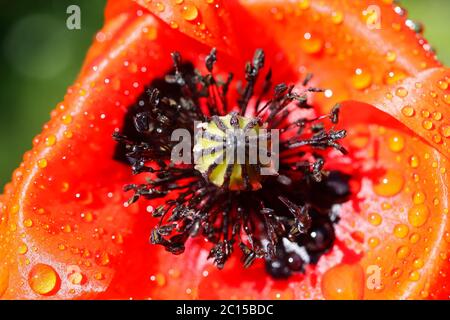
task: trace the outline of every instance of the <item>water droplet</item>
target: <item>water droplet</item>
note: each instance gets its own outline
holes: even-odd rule
[[[185,20],[190,21],[191,21],[195,20],[198,16],[198,10],[196,6],[192,4],[188,4],[190,5],[184,5],[182,8],[182,16]]]
[[[362,69],[358,68],[357,68],[352,76],[352,79],[351,79],[353,87],[359,90],[362,90],[368,88],[372,83],[372,77],[371,73]]]
[[[123,244],[124,240],[122,234],[118,233],[119,234],[113,234],[111,237],[112,241],[117,244]]]
[[[399,135],[392,135],[394,136],[390,136],[388,140],[388,145],[391,151],[395,152],[399,152],[403,150],[405,145],[405,140],[403,136]]]
[[[94,278],[99,281],[99,280],[103,280],[105,278],[104,274],[100,272],[96,272],[94,275]]]
[[[403,72],[399,70],[395,71],[390,71],[386,73],[384,78],[384,82],[389,85],[394,84],[406,78],[406,74]]]
[[[420,235],[417,233],[413,233],[409,238],[409,242],[411,242],[413,244],[419,242],[420,238]]]
[[[155,5],[157,11],[162,12],[165,10],[165,5],[163,3],[159,2],[158,1]]]
[[[64,137],[68,139],[71,139],[73,137],[73,133],[71,131],[67,130],[68,131],[64,131]]]
[[[33,222],[32,220],[28,218],[29,219],[25,219],[24,222],[23,221],[25,227],[30,228],[33,226]]]
[[[158,35],[158,31],[156,27],[155,27],[152,26],[147,28],[147,27],[143,29],[143,31],[146,35],[147,38],[152,41],[156,39]]]
[[[400,246],[397,250],[396,254],[399,259],[403,259],[407,257],[410,253],[411,250],[410,249],[408,246]]]
[[[72,228],[69,224],[65,224],[65,225],[61,227],[61,230],[65,233],[70,233],[72,232]]]
[[[414,115],[415,111],[412,107],[408,106],[404,106],[406,107],[403,107],[401,111],[404,116],[408,117],[412,117]]]
[[[394,228],[394,232],[393,232],[396,237],[400,238],[404,238],[408,235],[409,229],[407,225],[403,224],[397,224]]]
[[[50,136],[46,137],[45,142],[46,146],[51,147],[49,146],[53,146],[56,142],[56,137],[53,135],[48,135]]]
[[[336,11],[332,13],[331,17],[334,24],[340,24],[342,23],[344,18],[344,14],[340,11]]]
[[[450,125],[446,124],[440,127],[440,131],[443,137],[448,138],[450,137]]]
[[[82,221],[88,222],[88,223],[93,221],[94,217],[93,213],[89,211],[90,212],[82,213],[81,214],[81,218],[84,220]]]
[[[419,158],[417,156],[413,155],[409,157],[409,164],[412,168],[416,168],[418,167],[420,162],[419,163]]]
[[[368,217],[369,222],[373,225],[376,226],[380,225],[382,221],[382,216],[377,213],[373,213],[368,216]]]
[[[397,87],[395,94],[399,97],[403,98],[407,96],[408,95],[408,91],[403,87],[399,87],[398,89]]]
[[[415,205],[411,208],[410,209],[408,213],[408,220],[411,225],[415,227],[419,227],[425,224],[428,218],[429,214],[429,210],[427,206],[423,204],[418,204],[420,205]]]
[[[444,80],[439,80],[438,83],[438,87],[443,90],[446,90],[448,87],[448,82]]]
[[[422,123],[423,128],[427,130],[431,130],[433,127],[433,122],[429,120],[424,120]]]
[[[413,266],[415,269],[419,269],[423,267],[424,265],[424,261],[422,259],[418,258],[413,261]]]
[[[308,32],[306,33],[305,33],[301,40],[301,46],[304,51],[309,54],[313,54],[318,53],[322,50],[323,46],[323,42],[321,38],[312,35],[312,34]]]
[[[72,116],[70,115],[63,115],[61,119],[63,123],[67,125],[71,123],[72,121]]]
[[[21,244],[18,248],[18,254],[23,255],[27,253],[28,252],[28,248],[26,244]]]
[[[413,193],[413,203],[417,205],[419,204],[423,204],[424,203],[426,198],[425,194],[421,191],[418,191]]]
[[[377,184],[375,184],[373,188],[375,193],[381,196],[388,197],[393,196],[397,194],[402,190],[404,183],[404,179],[400,172],[391,170],[388,170],[384,176],[380,180]]]
[[[177,29],[179,26],[177,22],[175,21],[171,21],[170,23],[170,27],[173,29]]]
[[[448,104],[450,105],[450,96],[449,94],[445,94],[443,97],[443,101]]]
[[[409,275],[409,280],[412,281],[418,281],[420,278],[420,273],[417,271],[412,271]]]
[[[43,295],[48,295],[56,293],[59,288],[58,288],[60,280],[59,276],[55,270],[51,266],[44,264],[36,264],[31,270],[28,278],[28,282],[32,290],[38,294]]]
[[[108,253],[104,252],[101,253],[96,255],[95,260],[97,264],[101,266],[105,266],[109,265],[110,261],[110,257]]]
[[[331,268],[323,275],[321,287],[324,298],[332,300],[358,300],[363,298],[364,290],[364,272],[362,268],[359,264],[340,264]]]
[[[156,275],[151,277],[151,280],[156,282],[156,284],[160,287],[161,287],[165,286],[166,282],[166,277],[161,273],[156,274]]]
[[[48,163],[46,159],[40,159],[40,161],[39,159],[37,163],[40,169],[41,167],[42,169],[47,167]]]
[[[309,8],[309,0],[299,0],[298,4],[297,2],[299,8],[303,10],[305,10]]]
[[[395,279],[399,278],[401,276],[402,272],[403,271],[397,268],[393,268],[395,269],[392,269],[391,274],[391,276]]]
[[[371,248],[374,248],[378,246],[380,242],[379,238],[375,237],[371,237],[368,239],[368,243]]]
[[[73,272],[74,273],[69,274],[68,278],[70,282],[74,285],[79,285],[83,283],[84,282],[84,278],[83,274],[77,271]]]
[[[386,54],[386,60],[389,62],[393,62],[395,61],[397,56],[395,52],[391,51],[388,51]]]
[[[434,111],[432,115],[434,120],[438,121],[442,120],[443,116],[441,112],[437,111]]]

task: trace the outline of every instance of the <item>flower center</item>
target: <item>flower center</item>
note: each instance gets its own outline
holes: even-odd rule
[[[216,186],[233,190],[256,190],[261,188],[261,181],[265,173],[272,173],[271,168],[272,160],[270,150],[271,143],[270,136],[260,123],[260,119],[240,116],[237,112],[233,112],[225,116],[213,116],[211,121],[202,123],[198,126],[199,130],[194,148],[194,154],[196,157],[196,161],[195,169],[202,173],[205,178]]]

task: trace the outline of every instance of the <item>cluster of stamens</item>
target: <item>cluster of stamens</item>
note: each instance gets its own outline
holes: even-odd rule
[[[130,205],[142,198],[159,205],[152,212],[153,217],[159,219],[159,223],[150,233],[150,243],[162,245],[173,254],[182,254],[189,237],[204,236],[212,245],[209,256],[219,268],[223,267],[237,247],[242,251],[242,263],[248,268],[256,258],[265,258],[270,273],[275,277],[284,277],[295,271],[301,271],[305,263],[314,263],[320,255],[330,249],[334,240],[334,225],[337,221],[336,205],[345,201],[348,194],[348,177],[338,172],[324,171],[326,152],[330,149],[346,152],[339,142],[347,133],[343,130],[335,130],[334,126],[338,121],[339,105],[334,106],[330,113],[322,116],[292,118],[296,111],[313,108],[308,102],[308,93],[323,91],[309,86],[310,74],[303,81],[301,90],[285,84],[276,85],[271,96],[271,70],[264,77],[261,92],[255,95],[255,85],[264,66],[264,52],[257,49],[252,62],[245,66],[245,85],[238,89],[239,100],[233,105],[227,95],[234,75],[229,74],[225,81],[218,80],[213,73],[213,67],[216,61],[216,51],[212,50],[206,59],[207,75],[202,75],[188,63],[182,63],[180,53],[172,53],[174,67],[165,78],[154,80],[126,116],[123,132],[113,134],[118,143],[116,158],[130,163],[133,174],[146,174],[146,183],[126,185],[125,190],[133,192]],[[190,133],[192,138],[192,161],[173,162],[173,150],[177,143],[171,138],[173,130],[182,129]],[[267,140],[262,153],[270,159],[269,163],[258,156],[252,162],[249,150],[263,139]],[[277,130],[278,150],[273,151],[274,140],[269,130]],[[244,149],[241,161],[235,152],[241,145]],[[275,155],[278,162],[277,169],[272,165]],[[261,169],[268,169],[269,174],[261,174]]]

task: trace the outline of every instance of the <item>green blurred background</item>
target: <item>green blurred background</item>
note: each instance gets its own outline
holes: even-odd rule
[[[105,0],[15,0],[0,0],[0,155],[0,191],[10,178],[12,170],[16,168],[20,162],[23,153],[31,147],[31,140],[40,131],[42,126],[49,118],[49,113],[63,97],[66,89],[74,80],[80,68],[86,51],[95,33],[102,26]],[[450,0],[405,0],[400,3],[409,11],[409,17],[423,22],[425,26],[425,35],[437,52],[443,62],[450,66],[450,43],[449,39],[450,17]],[[81,8],[81,30],[68,30],[65,26],[67,17],[66,8],[74,3]]]

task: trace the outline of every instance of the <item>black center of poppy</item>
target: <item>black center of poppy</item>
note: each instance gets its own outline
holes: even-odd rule
[[[308,94],[323,90],[308,86],[311,75],[307,76],[299,88],[282,83],[272,87],[270,70],[266,73],[260,90],[256,90],[258,78],[264,67],[264,51],[257,50],[252,61],[245,65],[245,83],[238,88],[238,102],[229,101],[228,92],[232,84],[233,74],[221,78],[213,73],[213,68],[217,58],[215,49],[206,58],[207,74],[202,74],[189,63],[182,62],[180,53],[172,53],[174,67],[161,79],[155,79],[129,109],[121,132],[115,132],[113,136],[118,142],[115,158],[130,165],[133,174],[145,174],[147,183],[126,185],[125,192],[134,192],[129,201],[130,205],[138,200],[161,203],[150,214],[160,222],[150,232],[150,243],[162,245],[174,255],[185,252],[185,242],[192,237],[205,237],[212,245],[209,256],[219,268],[223,267],[235,250],[240,248],[243,265],[248,268],[256,258],[264,258],[268,272],[275,278],[285,278],[296,272],[302,272],[306,264],[314,263],[334,245],[334,227],[338,220],[339,205],[347,200],[349,193],[348,176],[338,171],[325,171],[324,165],[329,149],[346,152],[339,142],[347,133],[343,130],[335,130],[339,114],[339,105],[334,106],[328,114],[310,117],[295,116],[301,110],[314,108],[308,102]],[[276,130],[279,135],[278,166],[274,173],[263,176],[256,174],[263,166],[260,160],[250,164],[247,152],[242,163],[227,161],[227,157],[217,163],[210,163],[200,156],[204,165],[195,162],[195,153],[199,150],[211,149],[213,142],[232,147],[233,153],[239,145],[237,129],[262,128]],[[172,160],[179,141],[173,139],[173,131],[181,129],[191,137],[192,154],[180,162]],[[202,143],[195,139],[198,123],[209,141]],[[244,138],[242,145],[251,146],[256,139]],[[225,128],[236,130],[227,136]]]

